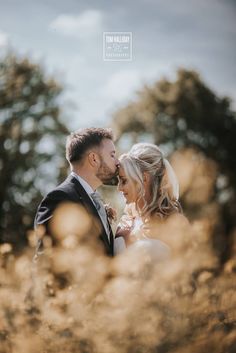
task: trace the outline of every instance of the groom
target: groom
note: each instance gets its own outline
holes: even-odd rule
[[[54,212],[59,205],[66,202],[71,202],[79,205],[83,207],[91,218],[96,220],[100,226],[100,233],[98,237],[102,244],[107,255],[113,256],[113,236],[112,231],[104,206],[96,189],[103,184],[109,185],[117,174],[118,170],[119,162],[115,154],[116,153],[111,130],[102,128],[88,128],[81,129],[72,134],[67,138],[66,149],[66,158],[70,165],[71,173],[63,183],[47,194],[40,204],[37,211],[35,219],[35,226],[44,225],[47,233],[50,234],[50,222],[54,216]]]

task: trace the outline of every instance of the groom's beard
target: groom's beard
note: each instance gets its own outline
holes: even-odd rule
[[[105,162],[101,159],[100,158],[101,164],[97,172],[96,176],[101,180],[104,185],[118,185],[118,168],[116,168],[115,172],[111,170]]]

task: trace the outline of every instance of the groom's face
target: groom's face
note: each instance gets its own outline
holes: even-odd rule
[[[110,185],[108,184],[114,185],[114,178],[116,178],[118,173],[119,160],[116,157],[116,150],[113,141],[109,139],[104,139],[101,144],[99,151],[100,165],[97,171],[96,176],[101,180],[103,184],[105,184]]]

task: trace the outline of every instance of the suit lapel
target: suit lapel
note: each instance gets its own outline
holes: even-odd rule
[[[113,232],[109,221],[108,219],[109,233],[110,247],[112,251],[112,255],[113,253],[113,249],[114,239]]]
[[[73,183],[79,199],[80,201],[84,206],[88,212],[88,213],[93,215],[100,223],[103,230],[101,234],[103,240],[106,244],[107,247],[111,250],[113,255],[113,236],[110,224],[108,221],[110,233],[109,235],[110,237],[110,243],[109,243],[107,234],[96,208],[89,196],[80,183],[76,178],[70,175],[68,178],[68,182],[69,182]]]

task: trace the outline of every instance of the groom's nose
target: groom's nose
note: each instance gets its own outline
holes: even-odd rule
[[[120,166],[120,162],[119,159],[116,159],[116,167],[118,168]]]

